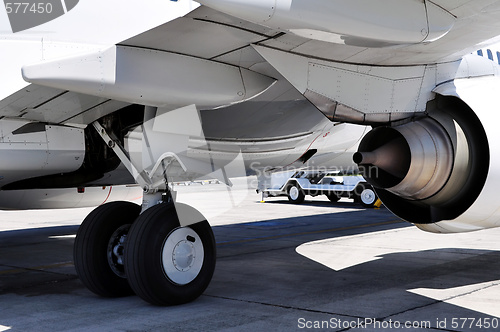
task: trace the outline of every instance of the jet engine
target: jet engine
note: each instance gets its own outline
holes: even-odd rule
[[[498,121],[500,119],[495,108],[498,103],[499,79],[494,77],[458,80],[444,84],[436,89],[436,98],[428,103],[425,115],[389,125],[377,126],[362,139],[354,159],[367,181],[373,185],[382,201],[393,213],[427,231],[440,232],[452,232],[467,231],[500,226],[500,203],[495,196],[498,180],[500,155]]]

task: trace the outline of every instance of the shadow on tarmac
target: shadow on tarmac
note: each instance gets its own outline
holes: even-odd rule
[[[432,321],[434,326],[441,319],[448,317],[459,317],[492,318],[485,314],[408,292],[409,289],[424,288],[445,289],[495,281],[500,277],[500,253],[492,250],[446,248],[429,250],[413,251],[409,244],[408,251],[382,255],[378,259],[336,271],[297,253],[296,248],[308,242],[408,228],[413,226],[397,219],[387,210],[360,209],[357,205],[351,211],[317,215],[274,219],[213,227],[217,243],[218,260],[213,280],[203,297],[207,299],[223,299],[251,304],[259,304],[297,310],[297,315],[311,319],[332,315],[339,315],[347,320],[371,317],[381,320],[410,318]],[[68,294],[76,296],[94,296],[86,291],[77,278],[72,263],[72,246],[74,239],[67,236],[75,234],[78,226],[63,226],[0,232],[0,295],[13,293],[29,297],[53,294]],[[310,206],[334,206],[348,208],[352,203],[338,203],[307,201]],[[289,204],[284,201],[273,201],[266,204]],[[331,245],[343,246],[340,241]],[[500,294],[492,294],[497,299]]]

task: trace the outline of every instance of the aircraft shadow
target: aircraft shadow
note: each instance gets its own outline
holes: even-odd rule
[[[448,318],[447,327],[451,328],[451,317],[493,318],[486,314],[413,293],[408,290],[426,288],[444,290],[489,282],[498,282],[500,274],[500,252],[493,250],[462,248],[441,248],[416,251],[409,242],[404,250],[378,256],[376,260],[365,262],[337,271],[297,253],[296,248],[306,243],[321,240],[332,240],[330,248],[344,247],[345,251],[335,251],[338,256],[351,254],[349,246],[334,240],[346,236],[355,235],[370,236],[371,231],[381,232],[413,226],[395,221],[389,212],[379,211],[378,216],[372,209],[323,215],[269,220],[255,223],[215,227],[215,232],[218,239],[218,263],[213,281],[207,292],[211,296],[233,298],[244,301],[300,308],[306,307],[314,313],[332,313],[349,317],[371,317],[383,320],[404,318],[431,321],[434,328],[443,323],[442,319]],[[379,245],[392,247],[397,240],[397,231],[393,239]],[[320,256],[328,248],[328,244],[317,249]],[[492,300],[500,296],[500,289],[497,294],[492,294]],[[457,290],[457,295],[469,292]]]

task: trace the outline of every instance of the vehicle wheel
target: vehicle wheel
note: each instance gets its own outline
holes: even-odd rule
[[[288,197],[289,201],[295,204],[299,204],[303,202],[305,198],[305,195],[301,189],[295,184],[293,185],[291,185],[288,189]]]
[[[378,198],[375,192],[371,186],[366,186],[365,184],[362,189],[357,198],[361,205],[362,205],[367,208],[372,208],[376,202]]]
[[[195,299],[201,295],[210,283],[215,268],[216,256],[215,240],[210,226],[201,214],[191,207],[180,203],[172,204],[164,203],[152,207],[141,214],[130,230],[125,247],[125,268],[129,283],[136,294],[149,303],[156,305],[173,305],[186,303]],[[203,220],[187,227],[181,227],[176,209],[188,210],[188,215],[197,215],[196,220]]]
[[[327,198],[332,202],[334,203],[339,201],[340,197],[338,194],[333,192],[333,193],[326,194]]]
[[[121,201],[104,204],[93,210],[84,220],[78,230],[74,244],[74,262],[77,274],[84,285],[97,295],[108,297],[116,297],[134,294],[127,281],[123,263],[123,246],[129,229],[131,225],[139,215],[141,207],[133,203]]]

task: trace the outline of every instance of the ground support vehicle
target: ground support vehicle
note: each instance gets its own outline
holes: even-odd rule
[[[344,175],[340,173],[320,172],[302,170],[291,172],[281,172],[272,174],[269,182],[270,186],[262,191],[263,197],[274,196],[287,196],[290,202],[297,204],[303,203],[306,195],[315,196],[326,195],[330,201],[336,202],[342,197],[351,198],[365,207],[373,207],[380,204],[377,196],[372,186],[366,182],[362,176],[358,175]]]

